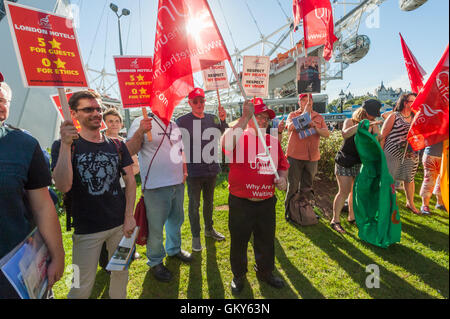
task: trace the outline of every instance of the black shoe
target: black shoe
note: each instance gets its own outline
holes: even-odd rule
[[[241,276],[243,277],[233,277],[233,279],[231,282],[231,289],[233,294],[238,294],[243,290],[244,286],[245,276]]]
[[[193,258],[191,254],[189,252],[182,250],[180,250],[180,252],[173,256],[179,259],[184,262],[191,262]]]
[[[165,282],[169,282],[172,278],[172,274],[162,263],[150,268],[155,278],[160,281]]]
[[[256,272],[257,278],[261,281],[265,282],[271,286],[278,289],[283,288],[285,284],[283,280],[280,278],[276,276],[271,273],[269,275],[258,273],[260,272]]]

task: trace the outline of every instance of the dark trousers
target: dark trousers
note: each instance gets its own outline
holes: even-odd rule
[[[274,268],[274,243],[276,223],[275,212],[276,196],[260,202],[253,202],[246,199],[239,198],[230,194],[229,197],[229,227],[231,244],[230,245],[230,258],[232,274],[236,277],[240,277],[245,275],[247,271],[247,247],[253,233],[253,245],[257,270],[264,274],[269,274],[273,272]]]
[[[289,157],[288,156],[288,161],[290,165],[288,173],[288,184],[285,201],[285,208],[287,212],[288,210],[289,201],[292,197],[298,190],[305,195],[308,200],[312,200],[314,196],[313,195],[313,181],[317,172],[318,165],[318,161],[309,161],[299,160]]]
[[[200,205],[200,196],[203,191],[203,215],[205,230],[211,231],[213,227],[213,221],[212,217],[213,213],[213,208],[214,192],[216,181],[216,176],[209,176],[205,177],[188,177],[187,182],[189,202],[188,208],[192,237],[199,237],[201,228],[200,223],[199,209]]]

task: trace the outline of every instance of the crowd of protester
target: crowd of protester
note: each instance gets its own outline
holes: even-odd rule
[[[314,206],[313,185],[320,157],[319,141],[331,135],[323,117],[313,110],[312,95],[299,94],[299,108],[276,128],[278,134],[266,134],[275,113],[258,98],[243,103],[241,118],[231,127],[226,123],[226,110],[219,106],[218,116],[205,113],[205,92],[198,87],[187,96],[192,112],[166,124],[155,114],[136,118],[129,129],[126,140],[118,135],[123,126],[121,115],[114,109],[103,112],[99,95],[92,91],[75,92],[69,101],[71,115],[81,124],[79,132],[71,121],[63,121],[60,130],[60,138],[53,143],[51,151],[51,174],[37,140],[21,130],[6,124],[13,95],[8,85],[2,81],[0,91],[0,208],[0,259],[22,241],[35,226],[42,235],[51,255],[47,273],[50,289],[64,272],[64,253],[60,224],[48,188],[53,183],[60,192],[65,193],[65,207],[74,230],[72,241],[72,263],[79,267],[79,286],[71,288],[67,298],[90,298],[99,260],[109,260],[122,237],[131,237],[137,224],[133,215],[136,197],[135,175],[140,173],[148,223],[147,264],[156,280],[170,282],[174,276],[164,265],[164,258],[177,258],[186,263],[193,261],[193,255],[181,249],[181,227],[184,222],[184,193],[187,184],[189,222],[192,236],[192,250],[197,252],[203,249],[200,239],[202,227],[199,208],[203,197],[203,221],[204,235],[218,241],[230,240],[230,261],[233,279],[230,284],[233,294],[241,292],[245,284],[248,245],[252,236],[256,264],[254,268],[259,279],[276,288],[281,288],[285,285],[282,279],[274,275],[276,212],[275,188],[286,192],[284,210],[288,217],[292,197],[300,191]],[[354,226],[355,215],[352,197],[353,184],[362,166],[354,140],[360,121],[370,121],[370,132],[377,137],[387,159],[389,171],[396,181],[403,181],[407,200],[406,207],[416,214],[430,214],[429,203],[433,192],[437,197],[436,208],[444,209],[438,185],[442,144],[427,147],[423,157],[425,177],[419,194],[423,199],[420,211],[414,205],[414,179],[419,162],[419,154],[407,148],[406,137],[414,115],[410,108],[416,94],[405,94],[400,97],[394,110],[383,123],[380,112],[381,103],[373,99],[367,100],[344,122],[342,132],[344,142],[335,159],[335,172],[339,190],[334,199],[331,227],[335,232],[346,233],[339,220],[346,200],[349,206],[348,221]],[[229,239],[214,228],[214,193],[217,177],[221,170],[217,148],[222,150],[229,167],[228,181],[229,185]],[[111,271],[109,290],[110,298],[126,298],[129,271]],[[315,133],[306,137],[300,135],[293,121],[307,112],[310,119],[309,126]],[[16,298],[17,294],[0,271],[0,298]],[[285,128],[289,134],[286,154],[282,149],[280,139]],[[102,120],[106,121],[107,131],[100,131]]]

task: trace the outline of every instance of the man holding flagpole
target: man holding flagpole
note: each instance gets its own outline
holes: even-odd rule
[[[231,285],[232,293],[239,293],[243,290],[247,268],[247,247],[252,233],[256,264],[255,268],[258,279],[276,288],[282,288],[284,284],[283,280],[273,274],[275,253],[274,248],[274,241],[276,225],[275,210],[276,199],[274,195],[275,187],[284,191],[287,185],[287,172],[289,164],[277,138],[265,133],[269,121],[275,117],[275,113],[266,106],[260,98],[255,98],[252,102],[246,101],[243,106],[242,116],[234,127],[228,129],[222,137],[221,144],[230,163],[229,182],[229,226],[231,241],[230,255],[231,269],[234,275]],[[270,151],[267,155],[265,148],[258,135],[262,135]],[[269,163],[268,156],[272,157],[276,172]],[[277,171],[280,178],[274,177]],[[255,118],[258,123],[253,123]]]

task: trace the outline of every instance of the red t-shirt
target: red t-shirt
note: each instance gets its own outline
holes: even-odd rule
[[[229,190],[232,195],[242,198],[250,198],[267,199],[274,195],[275,188],[274,184],[275,174],[265,153],[264,148],[258,137],[254,135],[246,129],[237,143],[235,148],[232,152],[223,150],[229,162],[230,171],[228,180],[229,182]],[[277,170],[288,170],[289,164],[277,138],[266,133],[265,139],[275,166]]]

